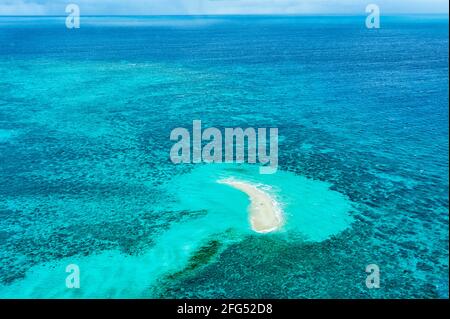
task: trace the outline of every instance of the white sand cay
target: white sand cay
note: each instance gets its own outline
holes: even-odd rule
[[[229,185],[245,193],[249,196],[251,203],[249,210],[250,216],[250,222],[253,230],[259,233],[266,233],[278,230],[282,226],[283,222],[282,214],[278,204],[269,194],[249,183],[241,181],[237,181],[232,179],[225,179],[223,180],[219,180],[218,183]]]

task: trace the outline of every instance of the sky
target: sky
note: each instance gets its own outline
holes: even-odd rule
[[[381,12],[386,14],[407,13],[441,13],[448,14],[449,10],[448,0],[0,0],[0,15],[65,15],[65,8],[69,3],[78,4],[81,14],[88,15],[179,15],[212,14],[360,14],[364,15],[366,6],[371,3],[378,4]]]

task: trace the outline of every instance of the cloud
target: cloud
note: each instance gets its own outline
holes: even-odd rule
[[[0,15],[41,15],[46,14],[47,10],[45,4],[41,4],[34,2],[26,2],[22,0],[18,0],[16,1],[6,1],[6,3],[0,3]]]
[[[448,4],[447,0],[351,0],[130,0],[126,1],[122,0],[1,0],[0,7],[0,15],[65,15],[65,6],[70,3],[74,3],[80,6],[83,15],[169,15],[178,14],[182,15],[197,14],[365,14],[365,6],[372,2],[378,4],[384,13],[448,13]]]

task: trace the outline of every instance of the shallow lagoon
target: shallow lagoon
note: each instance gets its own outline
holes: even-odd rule
[[[7,295],[33,296],[45,298],[66,297],[87,297],[92,298],[119,297],[125,295],[130,298],[152,296],[150,291],[159,288],[155,284],[160,277],[173,275],[183,271],[187,273],[205,266],[230,244],[239,242],[250,236],[257,234],[250,227],[248,213],[249,199],[244,193],[217,182],[224,178],[233,178],[252,183],[273,196],[281,207],[285,223],[282,229],[272,234],[258,234],[258,236],[267,236],[289,241],[322,241],[350,226],[352,205],[350,201],[341,194],[330,190],[328,184],[318,181],[309,180],[291,173],[281,171],[272,175],[261,175],[257,166],[230,164],[209,164],[196,167],[189,173],[175,176],[161,186],[174,200],[169,211],[185,210],[199,213],[197,217],[174,224],[155,238],[156,244],[146,251],[140,252],[139,256],[129,256],[117,251],[109,251],[89,257],[65,259],[33,268],[27,273],[25,279],[15,284],[0,289],[0,293]],[[82,287],[79,291],[67,289],[63,280],[66,266],[75,263],[80,267]]]

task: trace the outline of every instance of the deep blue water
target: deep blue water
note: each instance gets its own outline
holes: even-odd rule
[[[0,297],[177,297],[368,298],[448,298],[449,117],[448,108],[448,16],[418,16],[382,17],[381,30],[365,29],[365,17],[262,16],[250,17],[82,17],[80,29],[66,30],[63,18],[36,18],[0,17]],[[204,176],[214,176],[215,168],[205,173],[196,166],[172,164],[168,159],[171,128],[190,127],[195,119],[214,127],[278,127],[280,136],[280,172],[270,181],[283,193],[283,187],[294,193],[298,185],[298,198],[292,195],[293,207],[301,207],[302,191],[312,180],[310,198],[341,199],[324,191],[321,182],[351,203],[351,223],[340,232],[313,241],[302,229],[288,228],[282,233],[265,236],[241,231],[241,224],[202,232],[220,220],[213,207],[230,202],[225,194],[221,200],[195,186],[207,182]],[[65,264],[73,262],[88,265],[81,271],[89,277],[77,292],[64,290]],[[367,289],[365,267],[376,263],[381,269],[381,289]],[[333,202],[310,213],[333,214]],[[182,243],[193,244],[184,259],[178,258]],[[234,210],[245,210],[245,198],[236,197]],[[117,266],[115,279],[102,266],[106,264]],[[195,240],[182,232],[200,228]],[[136,286],[142,277],[152,277],[152,282]],[[177,198],[187,192],[193,203]],[[183,180],[191,182],[192,188],[182,189]],[[146,272],[149,263],[159,271]],[[311,223],[308,229],[321,228]]]

